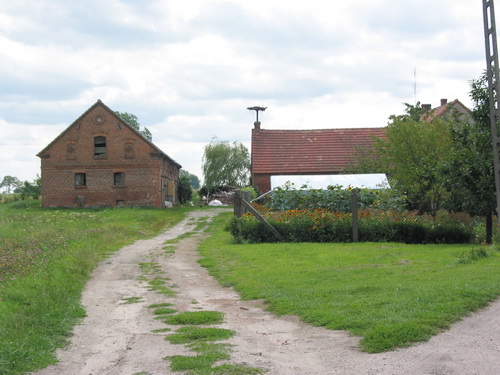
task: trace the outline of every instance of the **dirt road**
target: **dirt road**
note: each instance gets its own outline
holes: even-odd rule
[[[168,361],[164,357],[174,355],[194,355],[181,345],[173,345],[164,339],[168,333],[154,333],[153,330],[169,327],[155,318],[148,305],[170,301],[178,311],[216,310],[225,313],[225,321],[218,327],[234,330],[236,335],[227,341],[235,346],[229,362],[264,369],[271,375],[376,375],[500,375],[500,301],[454,325],[450,330],[434,337],[428,342],[410,348],[382,354],[365,354],[357,349],[358,338],[341,331],[332,331],[303,324],[296,317],[277,317],[263,310],[258,301],[240,301],[233,289],[220,287],[198,263],[197,244],[204,235],[203,231],[195,231],[197,223],[209,220],[222,209],[209,209],[193,212],[181,223],[153,239],[139,241],[122,249],[103,262],[95,271],[84,292],[82,301],[88,316],[75,329],[69,347],[58,352],[59,363],[36,373],[40,375],[88,375],[179,374],[170,370]],[[144,265],[158,265],[168,278],[167,286],[176,291],[176,296],[166,296],[148,289]],[[188,232],[194,232],[177,243],[174,254],[166,254],[165,242]],[[170,326],[173,331],[178,327]]]

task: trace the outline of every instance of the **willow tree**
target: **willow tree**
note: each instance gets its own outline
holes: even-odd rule
[[[234,186],[245,186],[249,183],[250,167],[250,157],[248,149],[242,143],[236,142],[231,143],[227,141],[212,140],[211,144],[205,145],[202,163],[202,170],[204,177],[204,182],[206,187],[209,191],[216,187],[225,185]]]

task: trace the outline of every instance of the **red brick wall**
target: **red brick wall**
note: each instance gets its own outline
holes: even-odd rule
[[[60,206],[76,207],[83,202],[86,207],[103,206],[116,206],[117,202],[126,206],[150,206],[159,208],[163,207],[164,196],[162,188],[165,181],[178,181],[179,168],[171,163],[148,142],[118,119],[106,106],[97,104],[87,112],[57,138],[41,153],[42,203],[44,207]],[[97,135],[106,137],[106,156],[94,156],[94,139]],[[75,186],[75,173],[86,173],[86,187]],[[125,184],[121,186],[114,186],[114,172],[124,172]]]
[[[253,174],[252,177],[252,184],[257,190],[260,194],[263,194],[271,190],[271,183],[270,179],[271,175],[269,174]]]

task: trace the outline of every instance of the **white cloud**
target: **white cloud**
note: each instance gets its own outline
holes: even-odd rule
[[[260,104],[269,107],[261,118],[263,128],[299,128],[385,126],[389,115],[403,112],[403,102],[414,103],[414,72],[417,68],[417,100],[438,106],[440,98],[459,99],[468,105],[468,81],[479,76],[485,68],[481,5],[467,0],[410,0],[406,1],[388,0],[330,2],[311,0],[307,2],[215,0],[161,1],[93,0],[77,3],[60,0],[2,1],[0,8],[0,151],[6,162],[0,163],[0,176],[18,174],[17,178],[32,179],[39,171],[39,161],[35,154],[100,98],[112,109],[135,114],[141,123],[152,131],[155,143],[192,173],[201,173],[202,149],[214,136],[221,140],[242,141],[248,148],[254,116],[246,107]]]

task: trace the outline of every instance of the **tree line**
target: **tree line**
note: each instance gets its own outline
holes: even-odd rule
[[[4,188],[4,193],[11,194],[20,194],[22,199],[29,198],[38,199],[41,194],[41,179],[37,174],[37,178],[31,182],[27,181],[21,182],[18,178],[11,176],[4,176],[0,183],[0,188]]]
[[[408,209],[415,210],[435,216],[441,208],[453,212],[464,212],[474,216],[486,217],[487,242],[492,242],[492,218],[496,213],[495,180],[494,175],[491,130],[489,111],[489,102],[486,72],[478,78],[471,81],[469,94],[474,106],[468,114],[449,112],[442,116],[433,116],[432,112],[425,112],[420,103],[413,105],[406,104],[405,114],[397,116],[391,116],[386,131],[387,139],[376,139],[374,149],[360,152],[357,162],[350,168],[350,172],[363,173],[387,173],[392,188],[406,197]]]

